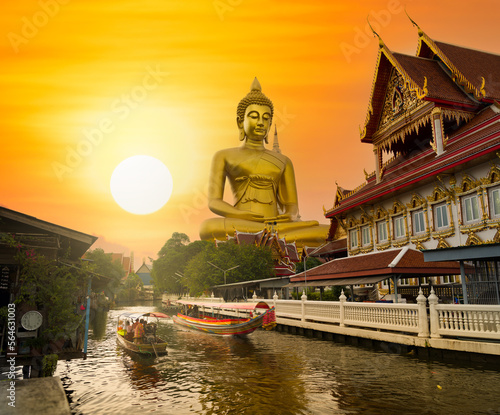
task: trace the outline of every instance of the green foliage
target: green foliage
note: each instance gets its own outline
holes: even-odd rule
[[[130,300],[133,301],[139,298],[141,289],[143,288],[143,282],[139,276],[134,273],[130,273],[124,283],[120,289],[117,294],[117,301],[126,301]]]
[[[184,281],[191,295],[199,295],[203,293],[208,293],[209,288],[215,285],[219,285],[224,284],[224,274],[222,270],[227,270],[237,266],[239,267],[226,272],[226,283],[228,284],[245,281],[269,278],[274,276],[274,266],[270,249],[263,247],[258,247],[252,244],[246,245],[237,245],[231,242],[222,243],[217,247],[213,244],[208,245],[205,250],[201,252],[190,261],[186,269]],[[209,264],[209,262],[215,265],[216,267]]]
[[[101,275],[106,278],[101,278],[97,276],[93,276],[92,281],[92,290],[95,292],[100,292],[104,291],[109,298],[113,298],[118,290],[122,279],[125,275],[125,271],[119,261],[113,261],[111,254],[105,252],[100,248],[88,251],[85,255],[86,259],[90,260],[89,269],[95,273]]]
[[[56,260],[48,258],[39,253],[35,249],[25,246],[10,236],[4,236],[2,240],[17,249],[16,259],[20,266],[19,286],[15,299],[16,304],[23,303],[35,307],[40,310],[46,319],[41,337],[50,337],[57,334],[72,331],[81,318],[75,312],[75,300],[78,295],[83,295],[88,280],[85,271],[64,265]],[[86,269],[86,264],[81,264],[82,269]]]
[[[53,376],[57,367],[58,358],[58,354],[50,354],[48,355],[44,355],[42,362],[42,377],[46,377]]]
[[[160,292],[179,293],[183,292],[184,288],[183,277],[188,262],[200,252],[204,250],[209,245],[214,245],[209,242],[203,241],[196,241],[189,244],[189,239],[186,234],[174,232],[171,237],[161,249],[158,254],[159,258],[153,262],[151,274],[155,291]]]
[[[306,271],[316,267],[322,264],[322,263],[318,258],[314,257],[308,257],[306,260]],[[302,261],[297,263],[296,264],[296,273],[300,273],[304,271],[304,262]]]
[[[184,234],[175,232],[159,252],[159,258],[153,262],[152,277],[155,289],[160,292],[166,292],[175,294],[184,292],[188,290],[192,295],[198,295],[208,291],[210,287],[224,283],[224,274],[221,270],[225,270],[238,266],[238,268],[226,272],[226,280],[228,284],[243,281],[268,278],[274,275],[274,270],[271,252],[268,248],[263,248],[253,245],[237,245],[231,242],[221,243],[216,247],[214,243],[205,241],[196,241],[189,244],[189,238]],[[220,268],[213,267],[208,261]]]

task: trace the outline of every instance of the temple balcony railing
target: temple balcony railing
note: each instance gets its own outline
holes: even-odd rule
[[[417,298],[417,304],[383,303],[366,303],[350,302],[342,295],[339,301],[309,301],[304,294],[301,300],[281,300],[276,296],[271,300],[266,300],[275,306],[277,322],[281,324],[294,325],[294,321],[303,326],[309,322],[321,325],[337,325],[341,327],[350,327],[417,335],[424,338],[456,337],[478,339],[500,340],[500,305],[474,305],[452,304],[438,304],[438,298],[432,289],[428,299],[421,292]]]

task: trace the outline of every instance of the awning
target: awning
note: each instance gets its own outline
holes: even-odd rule
[[[383,280],[392,277],[388,275],[386,276],[377,276],[363,277],[343,278],[323,280],[317,280],[296,282],[290,283],[283,287],[288,287],[288,288],[309,286],[312,287],[339,286],[355,285],[366,284],[373,284]]]

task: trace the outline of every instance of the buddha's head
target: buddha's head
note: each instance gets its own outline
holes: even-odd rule
[[[240,131],[240,139],[241,141],[245,139],[245,117],[248,117],[250,112],[259,106],[266,114],[270,114],[270,119],[268,120],[264,137],[266,143],[268,144],[267,135],[271,125],[274,109],[272,101],[262,93],[261,86],[256,77],[251,85],[251,90],[239,103],[237,109],[237,124]]]

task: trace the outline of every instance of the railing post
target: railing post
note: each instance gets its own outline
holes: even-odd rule
[[[301,297],[302,302],[301,307],[301,321],[304,322],[305,322],[305,303],[307,300],[307,296],[303,290],[303,293]]]
[[[429,324],[427,315],[427,311],[426,304],[427,300],[423,293],[422,289],[420,287],[419,293],[416,299],[418,306],[418,326],[419,328],[418,337],[429,337]]]
[[[345,326],[344,321],[344,306],[346,299],[343,289],[342,289],[340,297],[339,295],[340,307],[340,327],[344,327]]]
[[[438,313],[436,309],[436,306],[438,302],[438,298],[435,294],[434,289],[432,288],[429,295],[428,300],[429,304],[430,326],[430,334],[431,338],[438,338],[442,337],[438,334],[439,324],[439,318]]]

